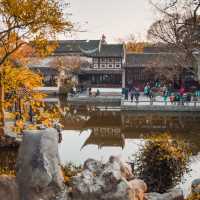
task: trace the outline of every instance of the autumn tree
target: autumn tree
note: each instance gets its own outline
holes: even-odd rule
[[[145,47],[148,46],[148,43],[141,41],[137,40],[134,34],[130,34],[127,39],[120,39],[120,42],[123,42],[125,44],[126,50],[129,53],[141,53],[143,52]]]
[[[135,163],[136,165],[136,172],[138,176],[148,184],[148,188],[149,192],[155,192],[164,193],[169,189],[174,187],[178,182],[179,184],[184,173],[188,171],[189,158],[191,154],[189,150],[188,144],[184,141],[172,138],[169,134],[162,134],[160,135],[154,135],[146,138],[145,144],[141,146],[140,151],[136,155]]]
[[[5,74],[4,70],[7,63],[14,60],[16,61],[14,54],[19,51],[30,41],[31,41],[36,50],[43,49],[42,53],[48,53],[49,50],[47,46],[49,38],[55,37],[57,33],[62,33],[71,30],[72,26],[71,22],[67,20],[64,11],[66,5],[61,2],[63,1],[53,0],[0,0],[0,18],[1,22],[0,29],[0,126],[4,126],[4,84]]]
[[[187,1],[183,0],[169,0],[165,1],[159,0],[151,0],[150,2],[156,9],[160,14],[160,19],[153,23],[150,27],[148,31],[148,39],[155,43],[159,43],[165,46],[166,52],[176,54],[176,61],[173,65],[167,66],[175,71],[180,74],[182,73],[184,69],[195,75],[196,70],[195,66],[195,62],[194,51],[200,47],[200,39],[199,35],[200,31],[200,18],[198,14],[200,6],[200,1],[190,0]]]

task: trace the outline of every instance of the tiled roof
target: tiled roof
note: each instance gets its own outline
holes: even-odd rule
[[[98,52],[94,54],[93,55],[93,56],[102,57],[123,57],[124,53],[124,49],[123,44],[102,44],[99,52]]]
[[[91,52],[98,51],[99,50],[100,42],[100,40],[87,40],[89,41],[84,41],[86,42],[81,43],[80,47],[81,51],[86,52],[88,52],[93,51]]]
[[[148,46],[145,46],[144,49],[144,53],[162,53],[160,52],[164,53],[177,52],[177,49],[173,46],[167,45],[163,43],[155,43],[157,44],[152,44]]]
[[[84,40],[59,40],[58,42],[57,40],[58,46],[55,51],[54,53],[79,53],[80,51],[80,44],[86,41]]]
[[[178,57],[176,54],[172,53],[133,53],[131,54],[127,54],[126,57],[126,66],[129,67],[144,67],[148,66],[153,65],[165,66],[166,67],[174,65],[178,63]]]
[[[124,55],[124,49],[123,44],[101,44],[101,41],[99,40],[59,40],[58,42],[57,40],[58,46],[54,52],[56,54],[65,54],[74,53],[92,56],[99,57],[123,57]]]
[[[58,43],[58,49],[57,47],[54,53],[56,54],[63,53],[84,53],[84,51],[93,51],[98,49],[99,47],[100,40],[68,40],[59,40]]]

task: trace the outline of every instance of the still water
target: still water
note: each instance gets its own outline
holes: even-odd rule
[[[190,145],[193,154],[191,157],[191,161],[190,166],[191,172],[183,177],[183,182],[179,186],[184,189],[185,193],[188,193],[189,187],[192,180],[196,178],[200,178],[200,114],[190,113],[181,113],[137,112],[125,112],[115,111],[118,109],[104,110],[98,107],[71,106],[70,111],[63,120],[64,131],[63,132],[63,141],[59,148],[62,163],[64,164],[70,162],[77,164],[83,164],[84,161],[89,158],[93,158],[98,160],[107,161],[111,155],[117,155],[127,160],[133,159],[134,155],[145,141],[145,137],[151,134],[156,134],[167,133],[171,134],[173,138],[181,139],[187,141]]]
[[[155,134],[168,133],[172,135],[172,137],[182,139],[189,143],[193,154],[191,157],[190,167],[191,171],[183,177],[183,182],[177,186],[182,188],[187,195],[192,181],[194,178],[200,178],[200,113],[173,113],[161,112],[163,113],[155,112],[121,112],[116,106],[105,110],[103,107],[87,106],[74,106],[66,105],[69,109],[62,121],[64,127],[63,136],[63,142],[59,145],[59,149],[62,165],[71,162],[78,165],[83,164],[86,159],[92,158],[106,162],[111,155],[115,155],[120,156],[126,160],[134,159],[134,155],[145,141],[145,137],[151,134]],[[17,152],[14,150],[5,150],[0,152],[0,164],[1,174],[7,171],[11,171],[11,175],[15,173],[15,165]],[[61,104],[62,108],[66,106]]]

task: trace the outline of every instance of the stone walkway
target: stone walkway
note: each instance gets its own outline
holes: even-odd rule
[[[169,99],[168,97],[166,103],[164,101],[162,96],[158,96],[156,97],[154,102],[153,103],[152,105],[150,101],[150,100],[151,99],[143,95],[140,95],[139,99],[139,103],[137,104],[134,99],[132,103],[130,98],[130,96],[128,100],[125,100],[123,96],[121,100],[121,105],[134,106],[148,106],[149,105],[153,106],[151,105],[158,106],[180,106],[178,107],[183,106],[187,106],[194,107],[195,105],[195,103],[192,101],[188,103],[184,103],[184,105],[172,104]],[[200,101],[198,101],[197,103],[196,101],[196,107],[200,107]]]
[[[96,96],[89,96],[86,92],[84,93],[78,94],[74,96],[68,98],[68,102],[72,103],[73,104],[90,104],[98,106],[101,105],[107,107],[108,105],[111,106],[113,105],[113,107],[117,105],[120,106],[120,109],[126,111],[132,111],[136,110],[143,111],[172,111],[174,112],[179,111],[192,112],[190,111],[200,112],[200,101],[196,102],[192,101],[188,103],[185,102],[182,106],[182,103],[171,103],[169,97],[165,103],[162,96],[156,96],[154,101],[152,102],[151,102],[149,97],[145,96],[141,92],[139,99],[139,103],[136,103],[135,98],[131,103],[131,99],[125,100],[123,96],[119,93],[113,93],[115,94],[108,92],[104,93],[100,93],[100,95],[95,97]]]

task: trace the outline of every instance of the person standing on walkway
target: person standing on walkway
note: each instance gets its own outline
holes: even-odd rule
[[[191,94],[189,93],[187,93],[186,98],[186,103],[188,107],[189,105],[189,104],[191,101]]]
[[[173,105],[175,102],[175,94],[173,93],[171,93],[169,97],[171,105]]]
[[[180,105],[180,94],[178,93],[176,93],[175,98],[175,102],[178,104],[176,105]]]
[[[92,96],[92,89],[90,87],[88,90],[89,96]]]
[[[160,82],[158,78],[155,82],[155,86],[156,88],[160,88]]]
[[[196,107],[197,102],[198,100],[198,96],[197,98],[196,94],[194,94],[193,97],[194,106]]]
[[[125,96],[125,100],[128,100],[128,95],[129,91],[128,88],[125,88],[125,92],[124,90]]]
[[[198,99],[200,96],[200,87],[198,87],[195,93],[195,94],[197,97]]]
[[[139,102],[139,97],[140,95],[139,88],[135,88],[135,96],[136,104],[140,103]]]
[[[135,95],[135,88],[134,87],[130,90],[130,94],[131,102],[133,102],[133,99]]]
[[[155,94],[154,93],[152,89],[150,89],[149,94],[150,101],[150,105],[153,105],[154,97]]]
[[[150,87],[149,83],[147,83],[144,88],[144,94],[145,96],[149,96],[150,88]]]
[[[167,105],[168,93],[168,91],[166,89],[163,93],[163,98],[165,105]]]
[[[184,104],[184,97],[185,89],[182,85],[179,91],[180,97],[180,101],[183,106]]]

